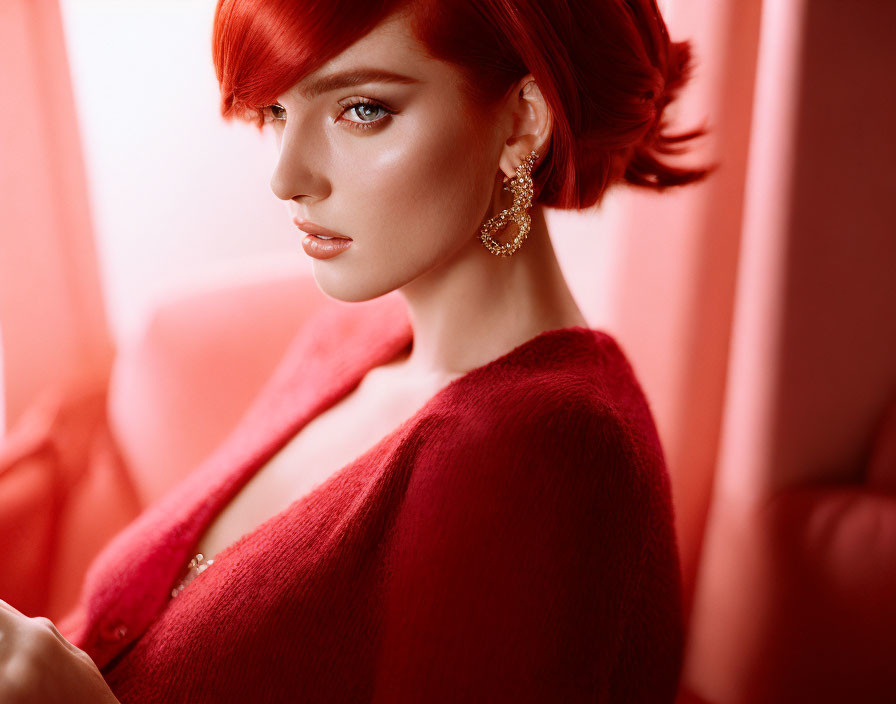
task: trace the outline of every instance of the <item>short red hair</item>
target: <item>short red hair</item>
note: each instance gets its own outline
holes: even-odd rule
[[[674,167],[663,157],[684,152],[685,143],[705,133],[703,128],[680,134],[667,134],[662,112],[689,79],[692,55],[689,42],[672,42],[654,0],[383,0],[376,2],[333,0],[218,0],[213,27],[213,58],[222,99],[221,112],[226,119],[247,119],[262,127],[261,108],[369,32],[393,12],[408,11],[413,32],[434,58],[452,63],[462,71],[469,96],[483,106],[497,104],[520,78],[531,72],[553,114],[553,129],[548,151],[534,174],[535,201],[547,207],[580,210],[599,203],[608,185],[619,180],[657,190],[698,181],[710,170]]]

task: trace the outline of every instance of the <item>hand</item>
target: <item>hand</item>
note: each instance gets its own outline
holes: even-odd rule
[[[50,620],[44,617],[28,617],[0,599],[0,700],[5,704],[120,704],[106,683],[96,665],[88,655],[65,639]]]

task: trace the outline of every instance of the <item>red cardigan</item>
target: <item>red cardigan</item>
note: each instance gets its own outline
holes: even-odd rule
[[[261,465],[309,421],[355,387],[368,370],[393,358],[413,341],[403,299],[395,292],[363,304],[331,301],[301,329],[278,368],[232,434],[209,458],[111,541],[88,569],[78,609],[58,625],[69,639],[92,656],[121,702],[378,702],[651,702],[674,702],[679,681],[683,646],[681,579],[668,476],[652,416],[630,364],[610,334],[581,326],[547,331],[448,384],[398,428],[308,494],[231,545],[174,600],[169,596],[204,529]]]

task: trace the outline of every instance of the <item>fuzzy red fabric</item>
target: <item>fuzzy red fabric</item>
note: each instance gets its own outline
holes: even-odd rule
[[[397,429],[303,497],[232,544],[174,600],[169,595],[205,528],[254,473],[310,420],[354,388],[368,370],[391,359],[413,343],[405,301],[394,293],[363,303],[330,302],[300,330],[278,368],[232,434],[207,460],[113,539],[90,566],[77,610],[59,624],[61,632],[94,658],[120,702],[518,702],[674,702],[679,681],[683,647],[681,579],[669,480],[653,418],[629,362],[610,334],[582,326],[546,331],[447,385]]]

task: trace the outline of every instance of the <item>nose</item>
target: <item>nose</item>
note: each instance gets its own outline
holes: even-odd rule
[[[312,139],[307,134],[300,140],[298,135],[286,126],[279,140],[279,157],[270,181],[270,188],[277,198],[286,201],[308,197],[319,198],[324,196],[326,185],[323,177],[324,169],[324,155],[321,150],[316,149]]]

